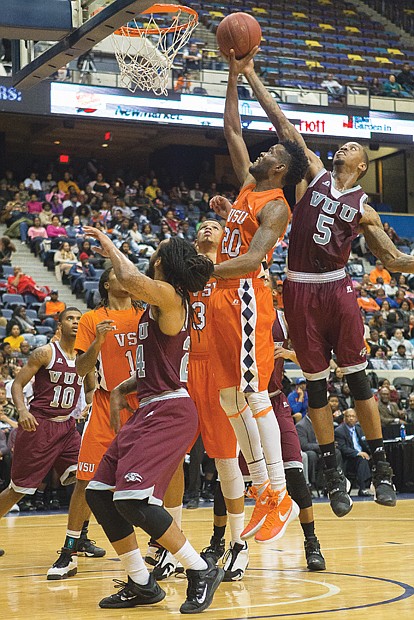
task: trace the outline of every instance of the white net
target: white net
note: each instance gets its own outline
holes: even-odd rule
[[[188,42],[198,22],[197,14],[179,6],[174,6],[174,12],[169,12],[148,13],[132,20],[124,27],[112,35],[115,55],[119,65],[121,77],[121,83],[133,93],[138,88],[145,91],[153,91],[156,95],[167,94],[167,88],[171,73],[172,65],[177,54]]]

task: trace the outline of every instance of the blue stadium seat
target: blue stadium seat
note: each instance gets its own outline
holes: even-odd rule
[[[16,294],[11,294],[5,293],[2,298],[2,302],[5,306],[7,308],[12,308],[18,305],[21,305],[26,306],[25,300],[24,299],[22,295]]]

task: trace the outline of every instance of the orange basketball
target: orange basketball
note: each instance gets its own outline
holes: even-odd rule
[[[243,12],[236,12],[225,17],[219,24],[216,32],[216,36],[219,49],[224,55],[228,57],[231,49],[234,49],[236,58],[240,59],[244,57],[256,46],[260,45],[262,33],[260,23],[252,16]]]

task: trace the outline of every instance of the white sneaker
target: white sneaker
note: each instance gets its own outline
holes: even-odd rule
[[[14,504],[10,509],[9,511],[10,513],[15,512],[20,512],[20,506],[19,508],[18,504]]]
[[[77,571],[77,556],[72,554],[71,551],[65,548],[62,548],[58,559],[48,571],[47,574],[47,580],[58,580],[67,578],[76,575]]]
[[[170,552],[164,549],[157,564],[154,568],[152,572],[154,576],[157,581],[163,580],[173,575],[178,576],[184,574],[184,569],[182,566]]]
[[[224,580],[225,582],[238,581],[242,579],[249,562],[249,552],[247,542],[242,544],[235,542],[237,543],[230,543],[230,547],[226,553],[223,560],[224,564],[223,568],[225,572]]]

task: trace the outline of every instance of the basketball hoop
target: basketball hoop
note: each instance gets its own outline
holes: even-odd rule
[[[154,4],[140,15],[131,20],[127,25],[115,31],[112,36],[115,54],[120,70],[122,84],[133,93],[138,88],[142,90],[153,91],[156,95],[167,94],[167,85],[174,59],[181,48],[187,44],[198,22],[198,13],[193,9],[185,6],[169,4]]]

